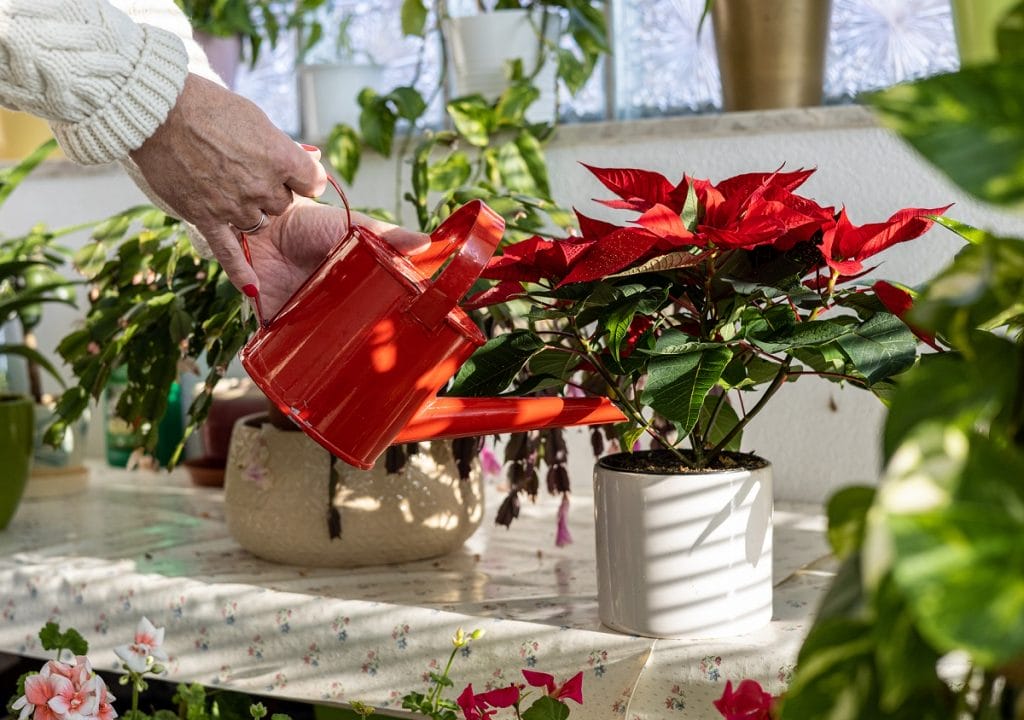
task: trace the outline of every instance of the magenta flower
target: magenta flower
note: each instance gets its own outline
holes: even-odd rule
[[[562,498],[557,517],[556,546],[563,547],[573,542],[568,526],[569,497],[567,493],[563,493]]]
[[[497,476],[501,474],[502,465],[498,460],[494,452],[489,448],[485,446],[480,450],[480,457],[481,465],[484,475],[492,477]]]
[[[557,686],[552,675],[545,673],[523,669],[522,673],[528,684],[534,687],[544,687],[547,695],[558,700],[565,698],[573,700],[577,703],[582,705],[583,701],[582,691],[583,673],[579,672],[560,686]]]
[[[515,706],[519,700],[519,688],[513,685],[477,694],[473,693],[472,684],[468,684],[456,701],[463,713],[466,720],[488,720],[496,713],[497,709]]]
[[[775,699],[770,693],[765,692],[759,683],[753,680],[747,679],[741,682],[734,692],[731,681],[727,681],[722,697],[712,703],[726,720],[770,720],[772,707]]]

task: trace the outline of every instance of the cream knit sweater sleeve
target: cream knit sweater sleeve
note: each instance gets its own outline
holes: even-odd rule
[[[65,153],[74,161],[88,165],[125,159],[130,151],[139,147],[162,123],[181,92],[188,69],[188,55],[183,39],[170,30],[138,22],[106,0],[0,0],[0,104],[48,119]],[[172,0],[123,1],[139,13],[149,4],[157,10]]]

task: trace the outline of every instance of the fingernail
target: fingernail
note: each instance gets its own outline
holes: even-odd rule
[[[251,283],[243,286],[242,290],[245,295],[251,298],[257,297],[259,293],[257,286]]]
[[[301,147],[305,150],[309,152],[318,152],[321,150],[316,146],[305,144],[301,144]]]

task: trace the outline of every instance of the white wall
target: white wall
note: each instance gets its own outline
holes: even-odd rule
[[[995,211],[969,199],[888,132],[877,127],[866,112],[855,106],[563,127],[548,151],[552,186],[559,201],[600,217],[603,212],[590,198],[609,196],[578,162],[606,166],[630,166],[660,171],[675,182],[683,172],[716,180],[741,172],[816,167],[817,171],[801,190],[824,204],[845,205],[854,223],[879,221],[905,206],[933,207],[956,202],[949,214],[963,221],[1002,232],[1024,235],[1024,218]],[[821,501],[839,486],[855,482],[872,482],[877,474],[879,429],[884,410],[870,394],[807,377],[785,387],[747,432],[744,447],[768,457],[776,465],[776,497]],[[138,190],[115,170],[87,173],[57,164],[29,180],[0,211],[0,231],[9,236],[43,220],[53,227],[103,216],[141,200]],[[889,250],[876,274],[912,285],[921,282],[942,266],[960,244],[951,233],[937,227],[924,238]],[[394,202],[394,163],[365,159],[359,182],[349,193],[353,204],[391,207]],[[73,318],[55,311],[41,333],[42,347],[52,349]],[[589,452],[580,435],[576,456]]]

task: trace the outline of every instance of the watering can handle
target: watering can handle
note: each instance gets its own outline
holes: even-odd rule
[[[331,186],[336,190],[342,201],[346,215],[346,233],[338,242],[344,242],[354,233],[350,206],[347,197],[335,179],[328,173],[327,178]],[[264,317],[258,293],[253,299],[253,303],[257,318],[260,327],[265,328],[269,326],[270,319]],[[253,266],[247,233],[240,232],[240,242],[246,262],[251,266]],[[316,148],[303,145],[307,150]]]
[[[441,274],[409,305],[408,311],[427,327],[433,328],[442,322],[476,281],[494,253],[502,237],[505,224],[503,218],[481,201],[476,199],[458,209],[431,234],[432,246],[424,253],[429,257],[415,264],[426,274],[442,264],[445,258],[458,248],[458,252]]]

